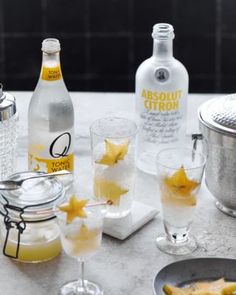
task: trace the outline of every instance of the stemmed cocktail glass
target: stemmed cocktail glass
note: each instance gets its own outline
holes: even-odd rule
[[[72,196],[69,202],[60,206],[56,212],[61,235],[62,246],[67,255],[76,259],[81,264],[81,275],[78,280],[69,282],[61,287],[60,292],[61,295],[102,295],[103,293],[102,289],[99,285],[84,278],[84,267],[85,261],[95,254],[101,245],[102,235],[103,217],[104,213],[100,205],[89,204],[88,200],[79,200],[74,196]]]

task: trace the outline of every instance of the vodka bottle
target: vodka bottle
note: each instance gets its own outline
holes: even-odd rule
[[[172,46],[174,37],[174,32],[173,27],[169,24],[162,23],[154,25],[152,35],[154,43],[153,46],[153,55],[142,63],[139,67],[136,73],[136,113],[137,123],[139,127],[139,132],[137,142],[137,164],[138,168],[148,173],[155,174],[156,172],[155,157],[159,150],[171,146],[177,146],[184,142],[186,129],[186,112],[188,89],[188,74],[183,64],[174,58]]]
[[[60,42],[56,39],[45,39],[42,44],[42,66],[39,80],[30,102],[28,113],[28,162],[30,170],[37,171],[52,172],[62,170],[68,170],[72,172],[74,168],[74,114],[73,105],[67,89],[63,80],[60,64]]]

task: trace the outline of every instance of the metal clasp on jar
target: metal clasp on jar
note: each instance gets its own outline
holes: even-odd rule
[[[23,218],[24,208],[22,208],[15,206],[11,205],[8,203],[4,205],[3,206],[3,207],[6,213],[5,212],[4,218],[4,222],[6,230],[6,234],[3,249],[3,254],[8,257],[16,259],[18,258],[20,246],[20,241],[21,235],[24,231],[26,227],[26,224]],[[17,236],[17,242],[16,246],[15,253],[14,255],[7,253],[8,244],[10,232],[10,231],[15,229],[18,231]],[[10,211],[8,210],[14,210],[14,214],[16,212],[20,213],[19,214],[16,219],[17,220],[13,220],[10,216]]]

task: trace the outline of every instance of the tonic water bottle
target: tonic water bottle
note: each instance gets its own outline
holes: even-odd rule
[[[188,89],[188,74],[183,64],[173,57],[173,48],[174,30],[171,24],[160,23],[154,25],[152,34],[153,40],[153,55],[142,63],[139,67],[136,73],[136,117],[139,128],[139,132],[137,140],[137,167],[143,171],[152,174],[156,173],[155,161],[156,155],[160,149],[181,145],[185,139],[186,125],[186,113]]]
[[[33,171],[43,171],[47,173],[66,169],[73,172],[74,168],[74,113],[72,101],[63,80],[60,63],[60,43],[56,38],[45,39],[42,43],[42,66],[39,80],[30,102],[28,113],[28,159],[29,169]]]

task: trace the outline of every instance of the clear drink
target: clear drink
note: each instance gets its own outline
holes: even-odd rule
[[[156,162],[157,164],[157,172],[159,183],[161,202],[162,206],[163,220],[165,231],[165,235],[158,237],[156,241],[159,249],[167,253],[181,255],[189,253],[196,249],[197,245],[193,237],[189,236],[189,232],[198,200],[198,193],[201,183],[205,162],[205,158],[203,154],[195,152],[194,155],[192,150],[187,148],[171,148],[162,150],[158,153]]]
[[[95,216],[90,217],[88,212],[88,217],[84,220],[78,218],[70,224],[67,224],[66,221],[59,218],[59,222],[61,231],[61,240],[64,251],[70,256],[74,258],[86,260],[95,254],[101,245],[102,233],[102,223],[101,219],[100,219]]]
[[[77,295],[81,294],[100,295],[104,293],[101,286],[96,283],[89,280],[85,279],[84,274],[85,262],[95,254],[101,245],[103,220],[104,214],[101,205],[98,204],[88,203],[88,200],[78,200],[75,195],[70,198],[70,202],[59,206],[60,210],[56,210],[57,217],[61,235],[60,235],[63,248],[66,254],[80,262],[81,270],[81,274],[78,280],[69,282],[61,287],[59,294],[64,295]]]
[[[135,137],[137,130],[136,124],[128,119],[120,118],[105,118],[97,120],[93,123],[90,129],[91,129],[93,173],[93,180],[94,194],[97,200],[112,201],[113,204],[107,209],[106,217],[117,218],[123,217],[130,213],[134,193],[135,161]]]
[[[60,48],[60,42],[56,39],[45,39],[42,44],[43,58],[41,72],[39,80],[30,102],[28,114],[28,132],[29,140],[28,144],[29,166],[29,170],[49,172],[64,170],[74,171],[74,115],[73,105],[67,89],[63,80],[62,75],[59,56]]]

